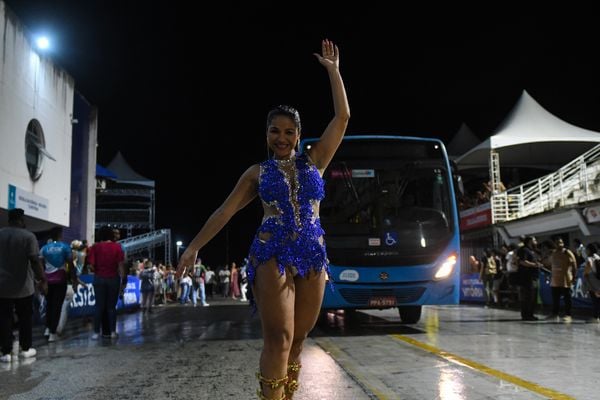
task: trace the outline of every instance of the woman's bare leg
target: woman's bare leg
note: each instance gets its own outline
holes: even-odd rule
[[[317,272],[311,271],[306,278],[298,276],[294,278],[296,298],[294,312],[294,333],[293,340],[288,359],[288,364],[296,363],[300,364],[300,354],[302,350],[304,341],[315,325],[319,315],[324,293],[326,272],[324,271]],[[294,380],[298,381],[299,371],[290,370],[288,373],[290,381]],[[288,399],[292,398],[294,392],[288,391]]]
[[[263,348],[260,360],[260,374],[267,379],[279,379],[287,376],[287,363],[294,332],[294,312],[295,296],[294,279],[290,272],[286,270],[285,274],[281,276],[274,258],[266,263],[257,267],[253,288],[256,303],[260,313],[263,336]],[[263,395],[270,399],[281,399],[283,395],[283,385],[273,389],[266,385],[262,385]]]

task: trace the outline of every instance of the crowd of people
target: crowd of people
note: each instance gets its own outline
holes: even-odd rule
[[[534,236],[521,237],[518,244],[505,244],[499,249],[486,248],[480,257],[470,256],[470,263],[474,271],[479,272],[480,279],[483,283],[487,306],[499,306],[514,300],[520,303],[522,319],[528,321],[539,320],[534,312],[537,299],[540,272],[545,272],[551,288],[552,296],[552,310],[547,319],[560,321],[561,299],[564,306],[562,321],[569,323],[572,319],[572,290],[579,268],[582,272],[583,290],[589,295],[593,305],[593,320],[600,323],[600,266],[599,243],[590,243],[586,246],[578,239],[574,240],[572,250],[566,247],[563,239],[560,235],[556,235],[540,244]]]
[[[251,295],[248,287],[247,258],[240,269],[235,262],[215,269],[204,265],[199,258],[187,274],[179,279],[175,279],[175,270],[171,264],[156,263],[148,259],[126,261],[124,248],[119,242],[120,230],[106,226],[100,228],[97,234],[97,242],[89,247],[86,241],[74,240],[69,244],[62,240],[62,228],[57,227],[50,230],[43,246],[39,246],[39,238],[26,229],[23,209],[9,210],[9,227],[0,229],[0,244],[12,250],[0,254],[0,362],[11,362],[13,356],[25,358],[35,357],[37,351],[32,347],[32,331],[34,323],[34,310],[42,310],[37,315],[45,326],[44,335],[49,343],[59,340],[65,328],[70,304],[79,285],[86,285],[81,279],[82,275],[92,275],[95,300],[92,339],[117,337],[117,314],[116,307],[119,296],[123,295],[130,274],[140,279],[141,305],[142,312],[152,312],[153,305],[175,303],[209,306],[207,300],[216,296],[247,302]],[[13,334],[16,326],[18,330],[19,351],[15,355]]]
[[[165,265],[160,261],[156,263],[151,260],[147,259],[133,261],[129,271],[130,275],[139,277],[141,284],[140,290],[142,295],[141,308],[143,312],[152,312],[152,306],[178,302],[183,305],[191,304],[195,307],[199,304],[205,307],[210,306],[206,299],[212,299],[216,296],[247,302],[250,296],[248,285],[248,278],[247,274],[248,260],[244,259],[244,264],[239,268],[235,262],[214,268],[203,264],[199,257],[193,267],[177,279],[173,266],[169,264]]]

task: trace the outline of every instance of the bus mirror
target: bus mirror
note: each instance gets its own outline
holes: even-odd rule
[[[461,175],[455,174],[453,175],[454,181],[455,190],[457,190],[459,195],[462,196],[464,195],[464,188],[463,181]]]
[[[453,180],[455,189],[455,191],[458,191],[458,195],[463,196],[464,194],[464,187],[461,175],[458,174],[458,167],[455,161],[453,160],[449,160],[452,173]]]

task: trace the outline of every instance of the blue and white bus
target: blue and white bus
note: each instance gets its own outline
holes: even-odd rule
[[[401,320],[406,323],[416,323],[420,318],[422,305],[445,304],[458,304],[460,287],[459,248],[460,242],[458,213],[453,181],[454,175],[443,143],[436,139],[395,136],[346,136],[324,174],[326,196],[320,206],[321,223],[324,229],[331,274],[334,285],[333,291],[326,287],[322,309],[378,309],[398,307]],[[302,150],[309,149],[315,138],[302,141]]]

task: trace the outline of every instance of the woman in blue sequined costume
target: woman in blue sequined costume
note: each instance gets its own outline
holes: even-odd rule
[[[296,110],[288,106],[280,106],[270,111],[267,117],[267,145],[272,157],[247,169],[223,204],[212,214],[181,256],[176,275],[180,276],[195,262],[199,250],[218,233],[236,212],[243,208],[258,195],[264,208],[264,217],[250,248],[248,275],[261,320],[264,340],[257,377],[260,383],[259,399],[276,400],[291,399],[298,385],[302,344],[318,319],[328,270],[326,250],[319,218],[319,203],[325,195],[322,177],[344,135],[350,115],[348,103],[339,68],[339,50],[330,40],[323,40],[321,54],[314,54],[329,76],[334,108],[334,116],[317,142],[303,154],[297,156],[296,149],[300,140],[300,117]]]

